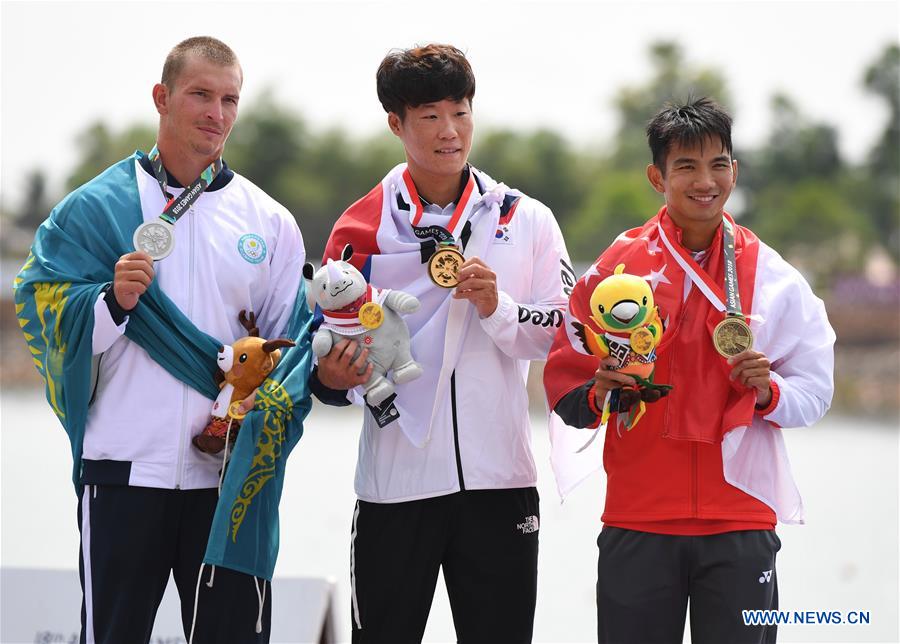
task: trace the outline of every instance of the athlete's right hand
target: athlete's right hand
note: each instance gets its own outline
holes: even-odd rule
[[[594,375],[595,387],[595,399],[599,402],[605,399],[606,394],[611,390],[625,386],[636,386],[636,381],[630,376],[613,370],[618,364],[617,359],[609,356],[600,361],[600,365]]]
[[[331,390],[347,390],[367,382],[371,376],[373,368],[372,364],[367,362],[369,350],[365,347],[354,361],[353,357],[359,345],[354,341],[344,338],[335,344],[329,353],[318,359],[318,377],[320,382]]]
[[[121,308],[126,311],[134,309],[140,297],[148,288],[154,277],[153,259],[146,253],[141,251],[135,251],[121,256],[115,266],[113,285],[113,292],[116,300]]]

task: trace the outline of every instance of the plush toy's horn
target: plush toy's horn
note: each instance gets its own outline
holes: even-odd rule
[[[280,339],[270,340],[265,342],[262,346],[262,350],[266,353],[270,353],[281,347],[292,347],[296,344],[291,340],[282,338],[278,338]]]
[[[326,264],[327,275],[329,284],[338,284],[343,278],[343,274],[335,261],[331,259],[329,259]]]

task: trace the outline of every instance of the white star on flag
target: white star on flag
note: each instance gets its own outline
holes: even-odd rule
[[[667,265],[664,264],[661,270],[658,271],[651,269],[650,274],[643,278],[651,282],[651,287],[655,293],[655,291],[659,283],[671,284],[670,280],[664,274]]]
[[[581,279],[588,280],[595,275],[599,276],[600,274],[597,269],[595,264],[591,264],[590,266]]]
[[[647,249],[649,254],[653,255],[661,251],[660,247],[658,245],[658,240],[655,238],[651,240],[648,240],[648,244]]]

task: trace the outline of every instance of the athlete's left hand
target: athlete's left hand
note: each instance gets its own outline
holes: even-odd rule
[[[461,266],[459,274],[459,282],[452,297],[459,299],[465,299],[470,301],[476,308],[480,317],[485,319],[494,313],[499,303],[496,281],[496,274],[479,257],[473,257],[466,260]]]
[[[255,398],[259,388],[255,388],[246,398],[242,400],[239,406],[238,411],[239,414],[245,414],[252,410],[254,405]]]
[[[728,363],[733,366],[730,376],[730,379],[757,390],[757,406],[764,407],[768,405],[772,396],[770,376],[770,363],[766,355],[760,352],[751,350],[746,350],[728,359]]]

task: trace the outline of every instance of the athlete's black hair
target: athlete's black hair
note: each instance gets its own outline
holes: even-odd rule
[[[682,105],[670,103],[666,104],[653,118],[649,123],[646,131],[653,162],[661,172],[665,174],[666,157],[672,145],[676,143],[686,147],[701,146],[709,139],[719,139],[729,156],[733,153],[731,134],[732,118],[724,109],[707,96],[694,100],[689,99],[687,103]]]
[[[475,78],[470,65],[462,51],[450,45],[430,44],[425,46],[392,51],[381,61],[376,76],[378,98],[386,112],[397,114],[401,119],[405,117],[405,109],[443,100],[461,101],[468,98],[470,105],[475,93]]]

